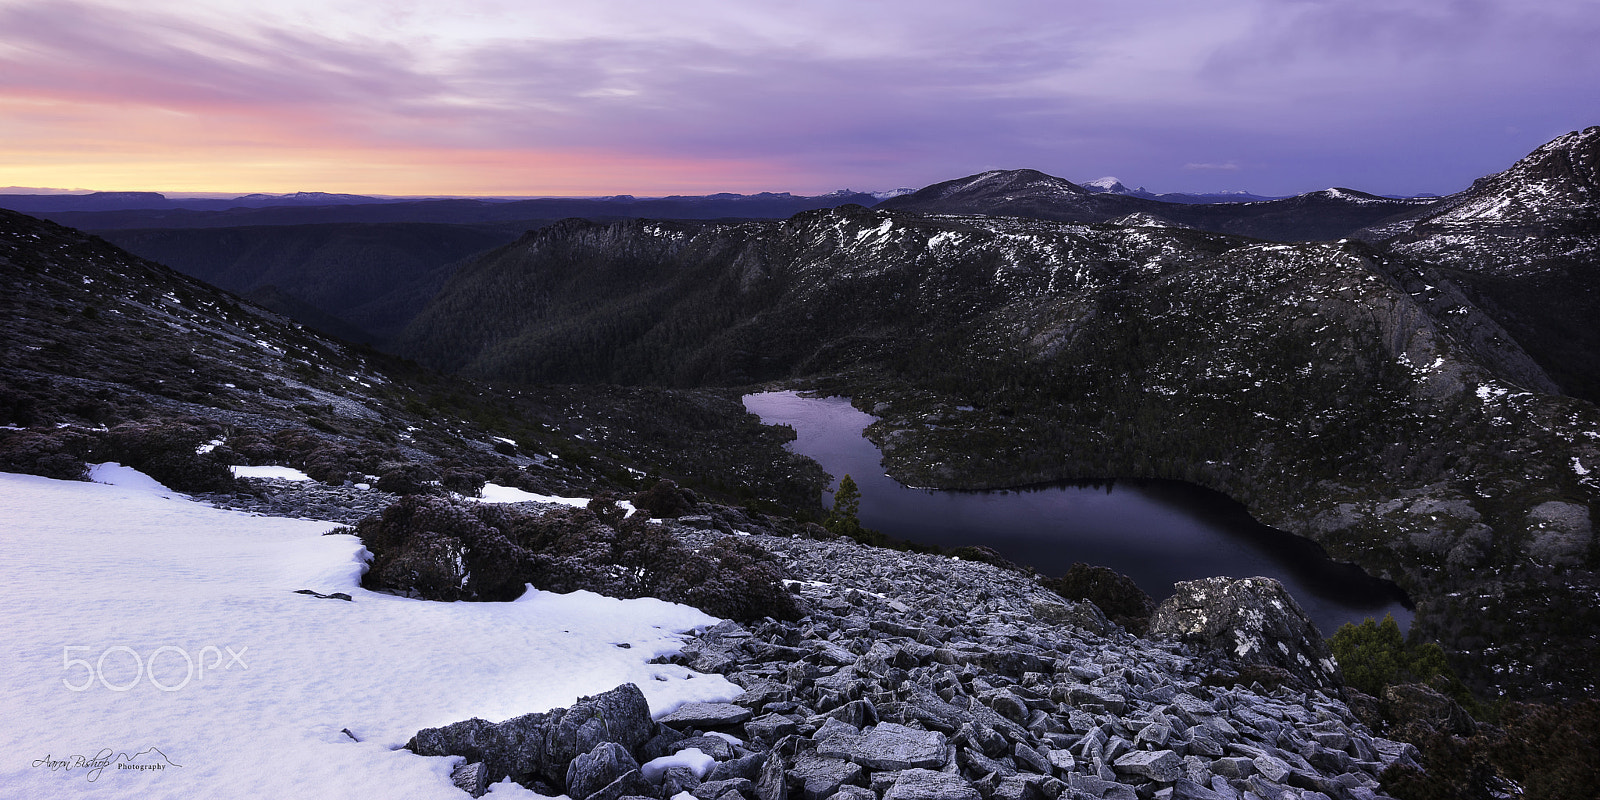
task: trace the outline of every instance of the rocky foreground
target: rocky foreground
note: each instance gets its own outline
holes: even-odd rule
[[[722,517],[690,517],[669,524],[675,534],[696,549],[729,535],[767,550],[784,562],[805,615],[796,621],[723,622],[690,641],[675,660],[699,671],[721,673],[747,690],[730,704],[691,704],[653,721],[639,690],[630,684],[565,708],[494,723],[476,719],[419,732],[408,747],[421,754],[464,756],[456,782],[475,796],[508,777],[545,794],[592,800],[638,797],[719,800],[782,798],[888,800],[1318,798],[1362,800],[1382,796],[1377,775],[1391,763],[1414,764],[1414,747],[1375,736],[1352,712],[1324,643],[1290,597],[1274,581],[1214,579],[1187,583],[1159,609],[1146,639],[1111,624],[1093,604],[1066,602],[1024,573],[953,558],[863,547],[847,540],[718,532],[734,526]]]

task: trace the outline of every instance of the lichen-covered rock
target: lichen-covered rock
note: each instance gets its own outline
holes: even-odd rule
[[[1151,636],[1178,639],[1244,664],[1262,664],[1283,670],[1307,688],[1338,692],[1343,684],[1341,672],[1320,632],[1278,580],[1262,577],[1239,579],[1217,577],[1176,583],[1175,593],[1155,609],[1149,631]]]
[[[894,782],[883,795],[884,800],[983,800],[976,788],[958,776],[926,769],[908,769],[898,773]]]

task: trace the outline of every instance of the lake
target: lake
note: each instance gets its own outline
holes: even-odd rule
[[[1076,561],[1105,566],[1131,577],[1158,602],[1171,594],[1174,582],[1221,575],[1236,577],[1268,576],[1283,583],[1326,637],[1344,623],[1391,614],[1407,629],[1413,615],[1400,588],[1351,566],[1331,561],[1314,542],[1259,524],[1239,504],[1218,493],[1177,481],[1120,480],[1097,484],[1064,484],[985,492],[944,491],[905,487],[883,473],[880,451],[861,433],[876,418],[852,407],[845,397],[810,398],[788,391],[747,395],[743,404],[766,424],[788,424],[799,434],[789,448],[819,462],[837,480],[848,473],[861,488],[860,523],[896,538],[941,546],[983,545],[1051,577],[1061,575]]]

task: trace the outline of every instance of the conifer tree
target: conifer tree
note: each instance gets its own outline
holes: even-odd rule
[[[862,530],[858,517],[860,497],[859,489],[851,476],[846,473],[841,480],[838,488],[835,492],[833,506],[824,523],[824,527],[836,534],[850,536],[858,536]]]

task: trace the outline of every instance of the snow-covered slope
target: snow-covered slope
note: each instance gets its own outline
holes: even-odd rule
[[[686,702],[729,700],[742,690],[723,678],[648,660],[678,650],[682,633],[717,621],[695,609],[651,599],[617,600],[583,592],[564,595],[533,591],[510,603],[437,603],[368,592],[360,588],[363,547],[353,535],[327,535],[330,523],[260,517],[213,509],[153,487],[115,486],[0,473],[1,622],[8,658],[1,682],[0,794],[10,797],[336,797],[341,798],[462,797],[448,779],[455,759],[420,757],[398,748],[420,729],[475,716],[496,720],[561,706],[630,681],[641,687],[657,716]],[[349,594],[351,601],[298,594],[300,589]]]

